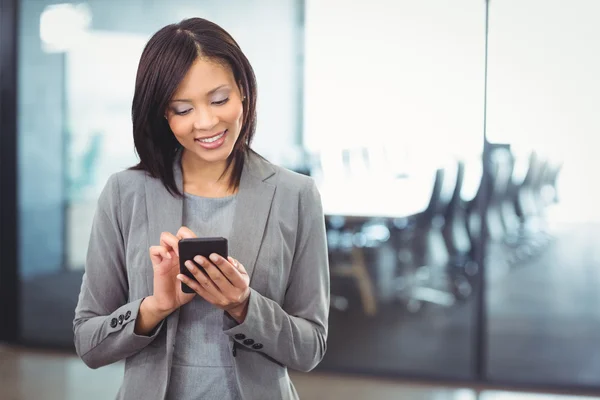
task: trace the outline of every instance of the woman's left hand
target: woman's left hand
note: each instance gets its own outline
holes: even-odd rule
[[[193,259],[203,268],[198,268],[192,261],[188,260],[184,263],[196,279],[197,282],[181,274],[177,276],[179,280],[186,284],[207,301],[221,309],[227,311],[239,324],[245,320],[250,292],[249,283],[249,277],[243,265],[232,257],[224,258],[216,254],[211,254],[210,260],[198,255]]]

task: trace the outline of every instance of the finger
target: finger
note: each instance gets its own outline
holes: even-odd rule
[[[213,274],[222,278],[216,278],[222,280],[223,277],[232,285],[237,288],[245,288],[246,284],[240,273],[237,268],[232,265],[228,260],[214,253],[210,255],[210,261],[216,265],[211,268],[206,268],[207,272],[214,281]],[[229,288],[224,283],[222,288],[217,281],[216,283],[222,290],[226,290]]]
[[[247,275],[247,271],[246,271],[244,266],[237,260],[230,256],[229,255],[228,259],[231,264],[243,275]]]
[[[160,238],[160,245],[166,247],[169,251],[173,250],[178,257],[179,255],[178,244],[179,240],[177,237],[169,232],[162,232]]]
[[[178,239],[189,238],[195,238],[197,237],[195,233],[191,230],[188,228],[184,226],[181,226],[176,235]]]
[[[169,252],[165,247],[161,246],[152,246],[149,250],[151,261],[156,265],[160,264],[163,260],[164,259],[170,259],[172,258]]]
[[[225,274],[216,266],[210,261],[204,258],[202,265],[205,271],[208,276],[214,283],[218,287],[221,292],[227,292],[234,288],[233,284],[229,280]]]
[[[178,274],[177,277],[178,280],[184,283],[192,289],[195,293],[199,295],[212,304],[216,304],[217,300],[214,295],[207,290],[200,283],[195,280],[188,277],[182,274]]]
[[[212,280],[208,278],[207,274],[199,268],[191,261],[186,261],[185,265],[192,274],[203,288],[214,296],[220,293],[220,290]]]

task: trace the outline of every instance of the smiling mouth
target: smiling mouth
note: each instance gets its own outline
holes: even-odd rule
[[[224,130],[224,131],[214,136],[206,138],[199,138],[194,140],[196,140],[202,143],[212,143],[222,138],[227,132],[227,130]]]

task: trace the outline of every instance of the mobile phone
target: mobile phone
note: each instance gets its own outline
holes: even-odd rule
[[[193,262],[199,268],[203,268],[192,259],[199,255],[208,259],[211,254],[215,253],[227,259],[228,254],[228,242],[226,238],[220,237],[205,237],[203,238],[185,238],[180,240],[178,244],[180,265],[180,273],[187,276],[191,279],[196,280],[195,278],[185,265],[185,262],[189,260]],[[196,293],[189,286],[182,282],[181,285],[183,293]]]

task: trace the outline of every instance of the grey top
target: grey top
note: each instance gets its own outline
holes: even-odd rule
[[[229,337],[223,331],[223,311],[198,296],[189,303],[181,307],[171,370],[171,376],[168,388],[167,399],[188,400],[206,399],[235,400],[239,398]],[[212,198],[199,197],[186,193],[184,198],[183,215],[183,223],[199,237],[216,236],[229,237],[235,209],[236,197]]]

